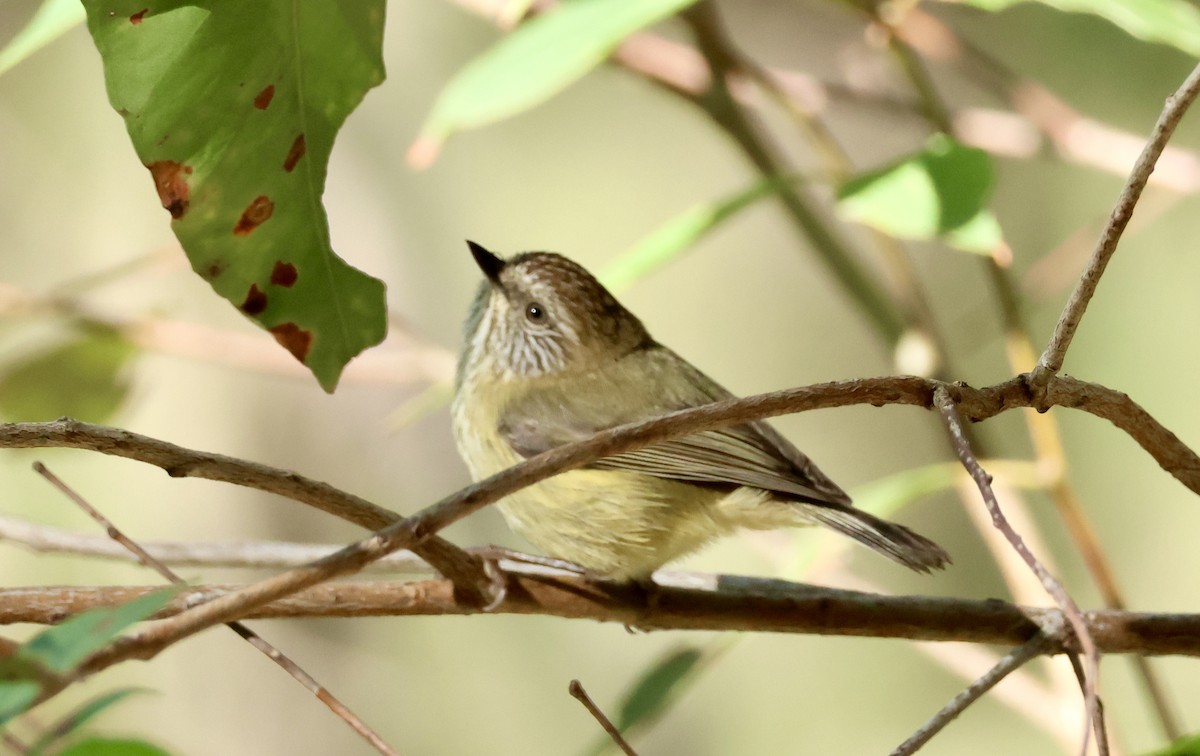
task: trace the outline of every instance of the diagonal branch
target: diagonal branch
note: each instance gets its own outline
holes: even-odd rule
[[[936,389],[934,401],[946,424],[961,462],[976,484],[995,525],[1042,583],[1045,590],[1055,601],[1070,624],[1087,661],[1087,667],[1084,682],[1088,727],[1085,733],[1082,752],[1086,753],[1091,723],[1097,721],[1097,683],[1099,658],[1095,643],[1091,637],[1081,610],[1058,579],[1053,576],[1030,550],[1005,517],[991,484],[992,479],[982,467],[971,449],[955,404],[944,386]]]
[[[160,467],[172,477],[191,477],[224,482],[276,494],[308,505],[373,531],[401,520],[397,513],[329,485],[286,470],[224,455],[197,451],[129,431],[65,419],[47,423],[0,424],[0,448],[31,448],[54,447],[79,448],[139,461]],[[465,590],[468,597],[486,604],[491,600],[490,579],[484,573],[481,560],[442,538],[430,538],[415,549],[422,558]]]
[[[1066,353],[1109,260],[1116,251],[1117,245],[1159,157],[1184,114],[1200,92],[1200,65],[1197,66],[1172,96],[1168,97],[1150,138],[1138,159],[1120,195],[1088,264],[1057,322],[1053,335],[1039,361],[1041,375],[1056,373],[1061,369]]]

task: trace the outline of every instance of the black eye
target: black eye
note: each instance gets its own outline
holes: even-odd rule
[[[531,321],[537,322],[542,321],[545,317],[545,311],[543,307],[536,303],[530,303],[526,308],[526,316]]]

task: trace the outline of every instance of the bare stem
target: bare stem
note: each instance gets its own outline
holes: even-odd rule
[[[369,743],[378,752],[387,756],[399,756],[397,752],[371,728],[297,663],[242,622],[235,620],[225,623],[227,627],[277,664]],[[188,584],[168,567],[123,533],[116,525],[78,493],[50,471],[40,462],[35,462],[33,469],[102,526],[110,538],[132,553],[141,564],[153,570],[170,583],[181,586]]]
[[[569,693],[581,703],[612,739],[615,744],[628,756],[637,756],[636,752],[604,713],[594,702],[578,680],[574,679],[569,684]]]
[[[1088,722],[1082,751],[1086,753],[1091,724],[1096,719],[1097,683],[1099,655],[1094,642],[1090,635],[1082,612],[1058,579],[1052,575],[1029,549],[1005,517],[991,485],[991,478],[982,467],[972,451],[963,431],[963,426],[953,399],[945,388],[941,387],[935,393],[934,401],[944,420],[953,440],[961,462],[976,483],[994,523],[1041,582],[1046,591],[1055,601],[1074,630],[1075,636],[1086,658],[1085,695]]]
[[[1039,634],[1011,651],[986,673],[957,695],[932,718],[892,752],[892,756],[910,756],[918,750],[984,694],[1008,675],[1035,657],[1043,653],[1055,644],[1045,634]]]
[[[1179,122],[1200,91],[1200,65],[1196,66],[1178,90],[1167,99],[1150,138],[1138,159],[1120,195],[1088,264],[1056,324],[1053,335],[1039,361],[1039,367],[1046,373],[1057,373],[1062,367],[1065,355],[1107,265],[1116,250],[1118,243],[1157,161]]]

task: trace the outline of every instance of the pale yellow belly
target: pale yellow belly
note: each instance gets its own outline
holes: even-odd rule
[[[730,493],[634,472],[586,469],[569,471],[512,494],[496,503],[512,529],[550,556],[573,562],[588,570],[613,579],[647,578],[657,568],[741,527],[764,528],[798,524],[796,506],[775,501],[765,492],[743,488]],[[461,396],[453,407],[456,440],[474,478],[478,480],[523,461],[494,430],[496,425],[492,418],[467,416]]]

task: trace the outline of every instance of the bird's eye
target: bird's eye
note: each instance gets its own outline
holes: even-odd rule
[[[526,308],[526,316],[530,321],[537,322],[544,320],[545,316],[545,310],[540,304],[534,303],[530,303]]]

